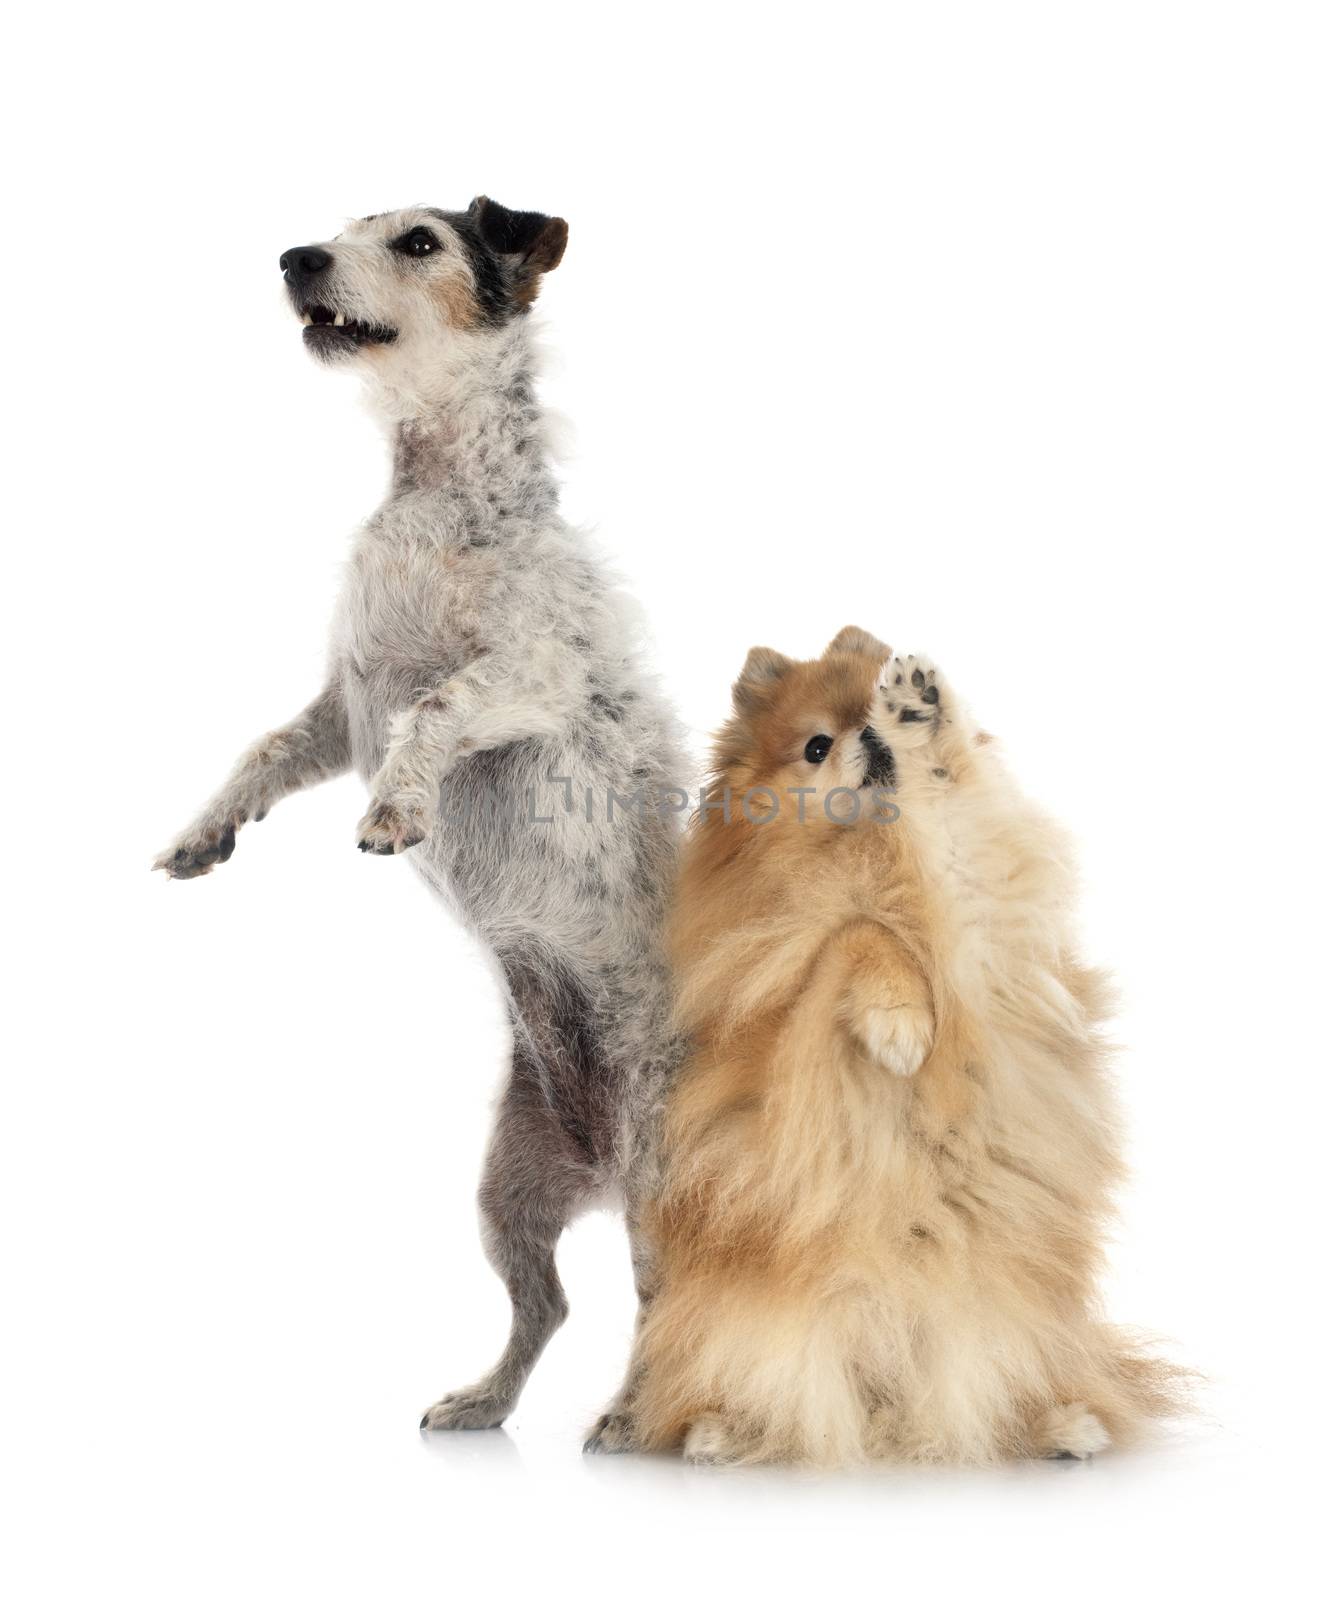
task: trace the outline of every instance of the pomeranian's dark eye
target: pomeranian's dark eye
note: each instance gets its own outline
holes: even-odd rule
[[[823,762],[831,749],[834,742],[832,737],[820,734],[810,739],[806,745],[804,753],[805,758],[809,763],[817,764]]]
[[[400,253],[416,257],[422,257],[435,252],[440,248],[438,239],[427,227],[417,226],[392,242],[391,248]]]

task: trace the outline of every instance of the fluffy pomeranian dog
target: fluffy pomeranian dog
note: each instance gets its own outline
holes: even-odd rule
[[[1171,1408],[1176,1372],[1099,1317],[1094,1296],[1120,1141],[1097,1026],[1106,1013],[1103,982],[1077,958],[1072,922],[1074,880],[1064,836],[1013,787],[995,750],[923,658],[898,658],[862,629],[845,628],[818,661],[796,662],[766,648],[750,652],[734,691],[734,714],[715,746],[715,778],[685,854],[671,929],[680,1020],[694,1047],[666,1108],[666,1172],[645,1222],[659,1252],[659,1274],[636,1341],[622,1447],[681,1448],[691,1459],[842,1464],[876,1458],[977,1464],[1018,1456],[1090,1456]]]

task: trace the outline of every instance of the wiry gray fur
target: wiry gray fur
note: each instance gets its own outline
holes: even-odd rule
[[[567,1305],[554,1266],[554,1245],[572,1213],[599,1193],[623,1187],[630,1210],[650,1178],[655,1114],[673,1058],[660,928],[675,855],[675,820],[666,808],[606,809],[609,794],[658,796],[681,779],[673,717],[638,662],[635,622],[600,564],[560,517],[535,397],[526,311],[539,278],[563,253],[563,223],[478,201],[465,214],[417,210],[364,219],[330,244],[282,257],[292,299],[316,355],[361,367],[396,436],[392,491],[356,540],[334,626],[328,683],[303,714],[250,749],[219,793],[155,864],[177,879],[199,875],[230,856],[238,829],[286,795],[355,766],[371,787],[357,842],[370,853],[402,853],[491,949],[506,987],[513,1028],[512,1064],[487,1155],[480,1200],[487,1250],[513,1301],[509,1344],[488,1377],[429,1408],[422,1427],[486,1427],[504,1420]]]

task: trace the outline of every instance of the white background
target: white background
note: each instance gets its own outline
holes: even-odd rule
[[[12,21],[7,72],[5,622],[8,955],[2,1157],[4,1553],[11,1595],[251,1596],[584,1593],[1151,1593],[1284,1585],[1319,1550],[1325,1411],[1324,673],[1329,333],[1327,40],[1320,6],[1117,0],[1094,5],[84,7]],[[647,606],[659,669],[701,751],[749,644],[813,654],[847,621],[936,656],[1008,748],[1022,778],[1084,841],[1086,945],[1122,975],[1121,1076],[1134,1168],[1107,1288],[1113,1315],[1162,1330],[1209,1379],[1203,1418],[1157,1450],[1082,1467],[820,1479],[689,1472],[674,1462],[583,1460],[578,1441],[619,1377],[633,1306],[620,1224],[597,1214],[567,1236],[560,1257],[573,1308],[505,1432],[420,1439],[422,1406],[487,1366],[506,1331],[504,1295],[480,1255],[471,1198],[504,1043],[498,1003],[481,963],[403,863],[359,855],[352,840],[363,796],[352,778],[288,802],[208,879],[173,885],[146,868],[253,737],[296,711],[316,689],[340,557],[386,483],[385,449],[351,382],[309,364],[281,293],[277,255],[362,213],[417,201],[460,207],[478,192],[568,217],[571,244],[541,303],[556,360],[545,393],[574,423],[566,496]]]

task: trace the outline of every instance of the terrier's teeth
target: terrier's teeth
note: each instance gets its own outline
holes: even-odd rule
[[[309,312],[302,314],[302,322],[304,326],[311,326],[313,322],[312,316]]]
[[[339,312],[335,316],[333,325],[336,327],[342,327],[345,325],[346,321],[345,315]]]

